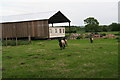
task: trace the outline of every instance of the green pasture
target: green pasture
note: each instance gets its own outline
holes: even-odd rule
[[[117,39],[95,39],[93,44],[90,43],[88,38],[83,40],[68,40],[68,48],[67,46],[64,50],[60,50],[59,45],[58,47],[58,42],[57,40],[37,41],[32,41],[32,44],[27,45],[11,46],[3,46],[2,53],[2,60],[3,66],[1,70],[2,70],[2,77],[5,78],[117,78],[118,76],[118,43]]]

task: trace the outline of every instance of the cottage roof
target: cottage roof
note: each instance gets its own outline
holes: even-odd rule
[[[55,23],[66,22],[70,22],[70,20],[66,17],[59,11],[58,12],[54,11],[48,11],[50,12],[46,12],[34,13],[29,14],[17,15],[8,16],[4,16],[0,17],[2,18],[0,21],[0,23],[4,23],[13,22],[20,22],[27,21],[40,20],[48,20],[49,23]]]

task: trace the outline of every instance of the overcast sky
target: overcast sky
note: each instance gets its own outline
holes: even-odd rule
[[[114,22],[118,22],[118,1],[120,0],[0,0],[0,13],[2,16],[13,15],[21,14],[32,13],[42,12],[51,11],[59,11],[59,10],[66,16],[71,20],[71,24],[74,25],[80,26],[84,25],[84,19],[88,18],[89,17],[95,17],[100,23],[100,25],[112,24],[110,23]],[[62,24],[65,25],[67,24]]]

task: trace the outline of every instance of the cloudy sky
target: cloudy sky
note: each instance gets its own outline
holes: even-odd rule
[[[100,25],[112,24],[110,23],[114,22],[118,22],[118,1],[120,0],[0,0],[0,15],[4,16],[11,15],[23,14],[30,13],[46,12],[49,11],[59,11],[59,10],[72,21],[71,23],[72,25],[83,26],[84,24],[84,19],[88,18],[89,17],[95,17],[100,23]],[[62,24],[65,25],[67,24]]]

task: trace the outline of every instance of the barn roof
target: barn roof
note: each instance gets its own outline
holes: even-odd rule
[[[4,23],[13,22],[20,22],[27,21],[40,20],[48,20],[49,23],[57,23],[66,22],[70,22],[70,20],[66,17],[59,11],[58,12],[52,11],[48,11],[50,12],[46,12],[34,13],[21,15],[17,15],[7,16],[2,16],[2,20],[1,18],[0,23]]]

